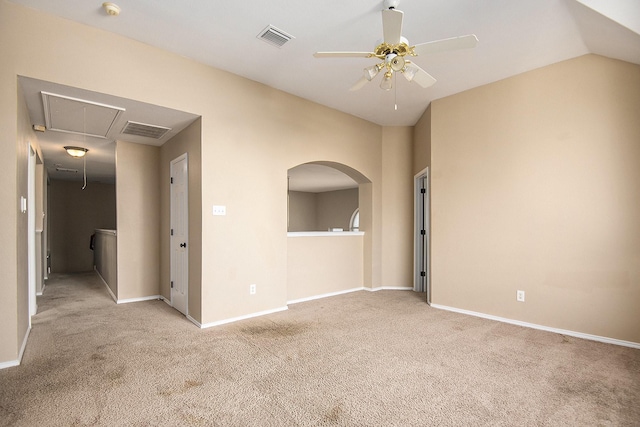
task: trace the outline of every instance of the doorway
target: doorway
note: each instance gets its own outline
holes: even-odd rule
[[[171,185],[170,190],[170,238],[171,270],[170,275],[171,279],[171,305],[186,316],[188,312],[188,220],[188,157],[186,153],[171,161],[170,166]]]
[[[415,205],[414,248],[414,291],[426,293],[426,302],[431,305],[431,297],[429,255],[430,228],[429,213],[429,190],[428,167],[415,176],[414,192],[415,196]]]

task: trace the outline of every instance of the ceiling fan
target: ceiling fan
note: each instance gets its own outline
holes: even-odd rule
[[[475,47],[478,41],[477,37],[473,34],[427,42],[411,46],[402,35],[403,12],[396,9],[401,0],[384,0],[384,8],[382,12],[383,38],[375,48],[373,52],[317,52],[313,55],[318,58],[340,57],[345,58],[351,57],[376,58],[383,61],[364,69],[364,74],[361,78],[350,90],[358,90],[375,77],[379,72],[384,71],[380,87],[384,90],[391,90],[393,86],[392,79],[395,73],[400,73],[409,81],[413,81],[425,89],[437,82],[435,78],[407,58],[421,55]]]

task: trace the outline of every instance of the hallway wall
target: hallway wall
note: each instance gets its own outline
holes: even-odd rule
[[[116,229],[116,208],[115,185],[89,182],[83,191],[81,182],[51,180],[49,188],[50,194],[50,201],[49,214],[51,218],[50,240],[51,256],[51,273],[72,273],[89,271],[93,270],[93,251],[89,248],[90,238],[96,228],[111,229]]]

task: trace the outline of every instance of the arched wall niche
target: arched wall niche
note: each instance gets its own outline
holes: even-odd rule
[[[287,223],[289,232],[316,231],[350,231],[350,225],[354,212],[359,210],[361,218],[370,216],[371,207],[371,195],[366,193],[371,192],[371,181],[364,174],[349,166],[341,163],[328,161],[314,161],[300,164],[288,169],[288,214]],[[361,221],[359,231],[366,231],[365,222]]]
[[[374,206],[373,183],[368,177],[354,168],[341,163],[328,161],[314,161],[297,165],[288,170],[289,174],[299,166],[320,166],[332,168],[334,175],[337,170],[351,179],[351,189],[357,189],[357,204],[342,210],[345,217],[344,232],[333,232],[326,229],[319,231],[288,231],[287,270],[287,288],[288,302],[292,303],[320,297],[372,287],[373,269],[373,237],[375,233],[373,225],[373,212]],[[349,231],[349,226],[355,209],[359,209],[359,231]]]

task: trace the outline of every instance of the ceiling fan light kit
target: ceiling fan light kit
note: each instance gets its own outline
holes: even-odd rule
[[[402,36],[403,12],[396,9],[399,4],[400,0],[384,0],[384,10],[382,11],[383,39],[372,52],[317,52],[313,55],[318,58],[337,57],[353,57],[376,58],[383,61],[382,62],[364,69],[363,77],[349,90],[357,90],[373,79],[380,71],[385,70],[380,87],[384,90],[390,90],[392,86],[392,78],[395,73],[402,73],[409,82],[414,82],[425,89],[432,86],[437,80],[417,65],[406,59],[407,56],[414,57],[420,55],[475,47],[478,41],[477,37],[473,34],[428,42],[415,45],[410,45],[407,39]]]

